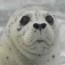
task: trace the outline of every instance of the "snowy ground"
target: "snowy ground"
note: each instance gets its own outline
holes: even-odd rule
[[[62,53],[61,54],[63,61],[62,65],[65,65],[65,6],[64,8],[65,4],[65,0],[0,0],[0,37],[2,34],[3,30],[4,30],[7,23],[9,19],[9,18],[16,9],[22,8],[23,5],[30,4],[42,4],[50,10],[53,11],[55,11],[55,13],[57,17],[58,22],[61,26],[60,29],[60,35],[62,43],[61,48],[62,46],[61,51]],[[62,24],[60,24],[60,23],[61,23]]]

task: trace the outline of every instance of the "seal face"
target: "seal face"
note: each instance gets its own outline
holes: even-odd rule
[[[15,12],[10,19],[7,25],[5,32],[2,37],[1,40],[2,45],[1,43],[0,46],[0,64],[3,65],[53,65],[51,64],[56,65],[60,65],[59,57],[60,55],[60,50],[58,42],[57,44],[58,39],[57,41],[58,37],[58,30],[57,26],[58,27],[56,19],[54,15],[43,7],[44,6],[33,5],[31,6],[27,6],[22,8],[22,9]]]
[[[27,7],[22,9],[24,10],[20,10],[15,13],[11,18],[10,21],[7,26],[7,34],[13,41],[16,47],[22,52],[22,49],[31,54],[37,55],[42,54],[40,55],[48,54],[50,49],[51,49],[51,47],[56,43],[54,43],[56,39],[57,33],[57,27],[56,29],[57,26],[56,21],[54,15],[53,15],[47,11],[43,8],[36,6],[32,6],[34,7]]]

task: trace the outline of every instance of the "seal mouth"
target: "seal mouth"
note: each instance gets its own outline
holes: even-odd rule
[[[37,40],[38,43],[46,43],[47,46],[49,46],[48,42],[45,40]]]
[[[46,42],[43,40],[37,40],[37,42],[41,43],[42,42]]]

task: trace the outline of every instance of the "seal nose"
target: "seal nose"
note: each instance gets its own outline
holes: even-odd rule
[[[45,28],[46,26],[46,24],[44,23],[41,24],[35,23],[34,22],[33,27],[40,30]]]

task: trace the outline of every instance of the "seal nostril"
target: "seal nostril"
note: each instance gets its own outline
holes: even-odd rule
[[[41,26],[43,29],[47,26],[46,25],[45,23],[42,23]]]
[[[34,28],[39,29],[39,24],[35,23],[33,25]]]
[[[33,27],[40,30],[45,28],[46,26],[46,24],[44,23],[41,24],[35,23],[34,22]]]

